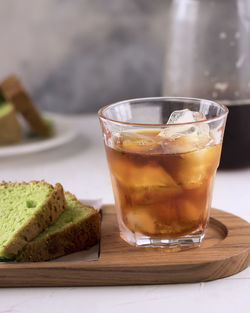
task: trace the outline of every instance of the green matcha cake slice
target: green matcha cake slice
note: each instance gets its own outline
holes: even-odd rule
[[[21,139],[21,129],[17,119],[15,110],[14,106],[10,103],[5,102],[1,102],[0,105],[0,145],[4,145],[13,144],[19,142]]]
[[[68,254],[88,248],[98,242],[100,234],[100,214],[93,208],[83,204],[77,200],[75,196],[67,192],[65,194],[67,206],[66,210],[62,214],[57,221],[25,246],[16,259],[19,261],[43,261],[56,258]]]
[[[29,183],[9,183],[3,182],[0,186],[0,259],[11,259],[15,257],[22,248],[50,225],[54,223],[66,208],[66,202],[63,189],[60,184],[56,184],[55,187],[46,183],[45,181],[33,181]]]

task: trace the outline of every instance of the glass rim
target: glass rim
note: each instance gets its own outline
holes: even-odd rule
[[[223,104],[215,101],[201,98],[183,97],[170,97],[166,96],[168,97],[154,97],[136,98],[119,101],[106,105],[98,110],[98,115],[100,119],[106,120],[116,124],[120,124],[130,126],[134,126],[157,127],[164,127],[184,125],[203,123],[207,123],[212,121],[216,121],[222,119],[227,116],[227,115],[229,111],[227,107]],[[205,120],[191,122],[181,123],[170,124],[162,123],[144,123],[126,122],[113,119],[109,118],[104,115],[104,111],[108,109],[109,108],[114,107],[121,104],[126,103],[133,101],[138,103],[142,101],[158,101],[156,100],[177,101],[194,101],[192,102],[200,101],[198,102],[205,101],[212,103],[210,104],[215,104],[220,107],[225,111],[219,115],[215,117],[209,118]]]

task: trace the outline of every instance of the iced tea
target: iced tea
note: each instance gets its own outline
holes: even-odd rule
[[[170,139],[162,135],[162,129],[143,129],[118,133],[112,137],[112,146],[106,143],[106,150],[117,209],[121,212],[118,215],[120,227],[127,229],[134,233],[156,238],[176,238],[187,234],[203,232],[207,222],[211,203],[211,199],[214,176],[219,163],[221,148],[221,144],[216,144],[212,137],[204,136],[180,136]]]
[[[220,160],[221,148],[228,110],[222,105],[209,100],[190,98],[166,97],[158,97],[127,100],[108,105],[100,109],[98,113],[102,130],[111,177],[120,236],[127,242],[138,247],[165,248],[169,251],[198,247],[203,240],[210,213],[214,176]]]

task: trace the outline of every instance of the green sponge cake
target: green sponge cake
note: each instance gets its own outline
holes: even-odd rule
[[[67,208],[53,225],[52,225],[25,246],[16,259],[19,261],[43,261],[51,259],[84,249],[88,248],[98,242],[100,234],[100,214],[93,208],[85,205],[78,201],[75,196],[67,192],[66,191],[65,196],[67,204]]]
[[[13,105],[9,103],[3,102],[4,103],[0,103],[0,118],[10,113],[13,109]]]
[[[55,188],[44,181],[39,182],[35,181],[28,183],[9,183],[3,182],[0,186],[0,259],[8,258],[10,259],[15,257],[22,248],[50,225],[54,223],[66,208],[66,202],[63,189],[60,184],[56,184]]]
[[[21,139],[21,131],[16,115],[14,107],[11,103],[3,102],[1,102],[0,105],[0,145],[4,145],[16,143],[20,141]]]

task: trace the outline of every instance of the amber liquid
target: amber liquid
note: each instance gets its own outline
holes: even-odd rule
[[[214,175],[219,163],[221,145],[212,145],[205,148],[188,152],[177,152],[189,150],[190,140],[192,145],[195,138],[178,138],[172,141],[164,140],[158,136],[160,130],[124,133],[115,140],[112,147],[106,146],[107,159],[109,164],[116,206],[120,213],[122,224],[132,232],[162,238],[175,238],[205,228],[208,219]]]

